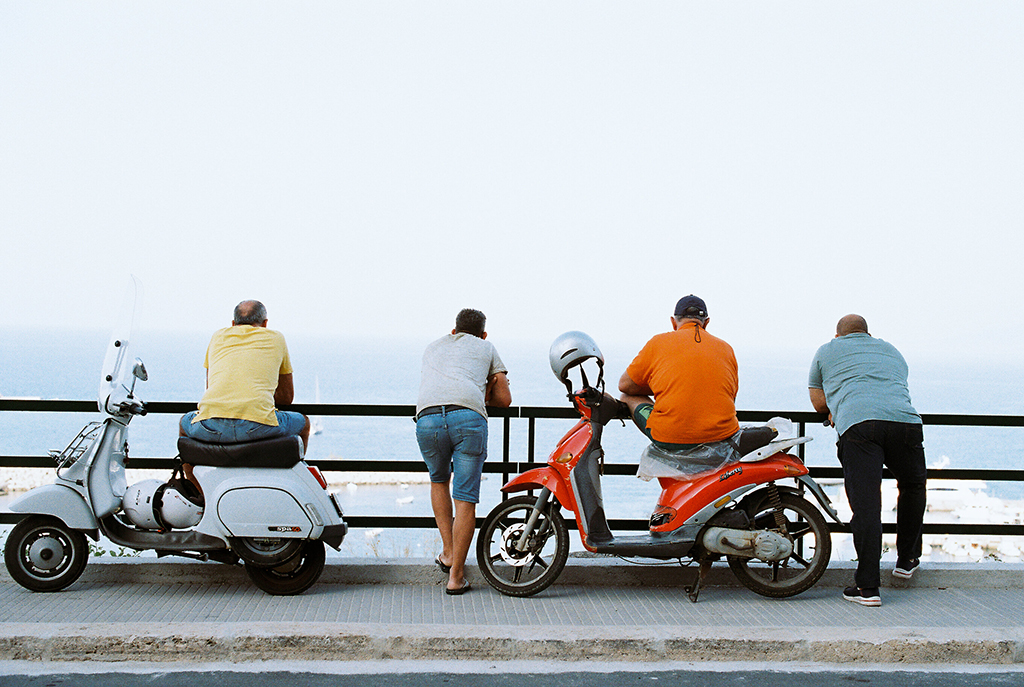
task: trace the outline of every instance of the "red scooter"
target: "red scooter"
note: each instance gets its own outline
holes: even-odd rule
[[[552,367],[581,417],[549,456],[546,466],[524,472],[501,487],[504,493],[540,490],[536,495],[523,495],[504,500],[486,516],[477,539],[477,560],[482,573],[490,585],[507,596],[531,596],[551,586],[564,568],[569,552],[568,527],[559,510],[564,507],[573,513],[584,547],[590,552],[626,557],[689,560],[699,565],[694,581],[685,589],[695,603],[702,583],[713,562],[724,556],[735,575],[748,588],[767,597],[790,597],[811,588],[824,573],[831,555],[830,531],[820,511],[802,496],[800,485],[807,489],[837,523],[839,517],[800,459],[784,451],[811,439],[805,437],[775,440],[776,431],[762,426],[743,430],[732,461],[690,477],[658,477],[662,492],[645,536],[616,536],[610,531],[603,504],[600,474],[604,454],[600,441],[607,422],[630,417],[625,405],[604,392],[603,357],[591,338],[580,332],[568,332],[554,341],[550,356]],[[598,380],[589,384],[583,363],[596,362]],[[568,374],[578,369],[583,385],[575,391]],[[797,486],[779,485],[776,481],[794,479]]]

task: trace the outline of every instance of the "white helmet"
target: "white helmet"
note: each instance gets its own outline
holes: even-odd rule
[[[149,479],[132,485],[127,489],[122,501],[122,506],[129,520],[139,528],[150,530],[171,529],[184,529],[198,524],[202,517],[204,510],[202,506],[190,500],[175,488],[156,479]]]
[[[196,504],[172,486],[166,485],[160,497],[161,502],[158,507],[158,513],[162,521],[168,529],[185,529],[197,525],[202,518],[204,510],[203,506]]]
[[[589,359],[596,359],[600,367],[603,368],[604,358],[598,346],[590,336],[580,331],[569,331],[556,338],[549,350],[549,360],[552,370],[558,379],[564,383],[567,379],[569,369],[580,364]]]
[[[164,487],[164,483],[156,479],[149,479],[132,485],[127,489],[122,501],[122,506],[129,520],[135,525],[143,529],[162,529],[157,510],[159,496],[158,492]]]

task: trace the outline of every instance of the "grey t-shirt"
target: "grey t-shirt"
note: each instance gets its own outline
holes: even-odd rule
[[[508,373],[495,348],[490,342],[470,334],[458,333],[443,337],[428,345],[422,357],[421,383],[416,408],[417,413],[430,406],[445,405],[460,405],[471,409],[486,417],[485,394],[488,379],[495,374]]]
[[[923,421],[912,405],[907,382],[908,368],[904,358],[893,345],[864,333],[855,333],[834,339],[819,348],[811,364],[808,383],[809,388],[822,389],[838,433],[842,435],[851,426],[867,420],[880,420],[918,424]]]

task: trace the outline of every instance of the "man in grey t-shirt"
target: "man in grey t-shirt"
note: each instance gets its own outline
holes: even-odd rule
[[[838,322],[835,339],[819,348],[812,362],[808,381],[811,403],[818,412],[828,414],[839,435],[838,452],[844,473],[845,487],[852,512],[851,526],[858,562],[854,586],[844,589],[844,599],[867,606],[880,606],[879,567],[882,542],[880,490],[883,464],[896,476],[899,495],[897,507],[897,561],[893,571],[895,577],[909,579],[921,562],[923,519],[926,502],[926,469],[921,418],[911,404],[907,382],[908,370],[905,360],[894,346],[869,334],[866,321],[860,315],[847,315]]]
[[[416,430],[417,442],[430,473],[432,507],[444,548],[434,561],[449,577],[445,593],[452,595],[461,594],[470,588],[463,569],[473,537],[482,470],[487,448],[487,405],[507,407],[511,402],[505,367],[492,344],[486,340],[485,317],[481,311],[465,309],[458,314],[452,333],[429,344],[423,355],[420,390],[417,403]],[[449,489],[454,474],[454,486]]]

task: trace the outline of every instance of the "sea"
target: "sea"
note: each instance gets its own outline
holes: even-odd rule
[[[415,404],[422,351],[430,339],[376,339],[288,335],[298,403],[376,404]],[[8,331],[0,340],[0,397],[85,400],[96,398],[108,332],[41,329]],[[1006,415],[1024,415],[1024,362],[938,360],[905,354],[911,369],[910,386],[915,406],[920,413]],[[209,333],[152,331],[134,334],[131,354],[144,360],[150,379],[137,385],[137,395],[147,401],[195,402],[206,384],[203,360]],[[412,418],[318,417],[308,453],[309,458],[419,460]],[[739,410],[772,410],[779,416],[810,410],[806,381],[812,351],[736,350],[740,374]],[[925,447],[929,465],[953,468],[1024,469],[1024,428],[925,426]],[[326,473],[347,514],[432,516],[425,473],[392,474],[382,473]],[[551,372],[547,357],[549,341],[492,339],[508,369],[514,406],[568,407],[565,390]],[[84,424],[100,417],[98,413],[42,413],[0,412],[0,455],[44,455],[67,444]],[[972,502],[928,515],[932,521],[970,521],[1020,522],[1024,483],[990,482],[956,492]],[[431,530],[352,530],[337,556],[434,557],[440,541]],[[609,518],[648,518],[659,494],[658,483],[611,475],[602,484]],[[130,454],[140,457],[175,456],[177,417],[153,414],[134,419],[130,428]],[[948,538],[933,541],[934,559],[964,554],[974,558],[1019,560],[1024,543]],[[612,422],[603,434],[608,463],[637,463],[646,441],[633,426]],[[837,466],[834,429],[815,423],[807,427],[806,464],[813,466]],[[0,510],[23,489],[53,480],[52,470],[0,470]],[[573,420],[539,420],[536,429],[536,460],[544,460]],[[610,390],[643,341],[634,346],[608,345],[603,348]],[[527,421],[513,419],[509,439],[512,460],[527,460]],[[477,516],[484,515],[501,500],[499,475],[485,475]],[[490,420],[489,461],[501,460],[502,420]],[[840,483],[826,481],[824,486],[843,514],[845,499]],[[850,556],[848,535],[836,535],[837,556]],[[149,476],[129,470],[129,483]],[[885,519],[894,517],[887,502]],[[121,553],[101,547],[96,552]]]

